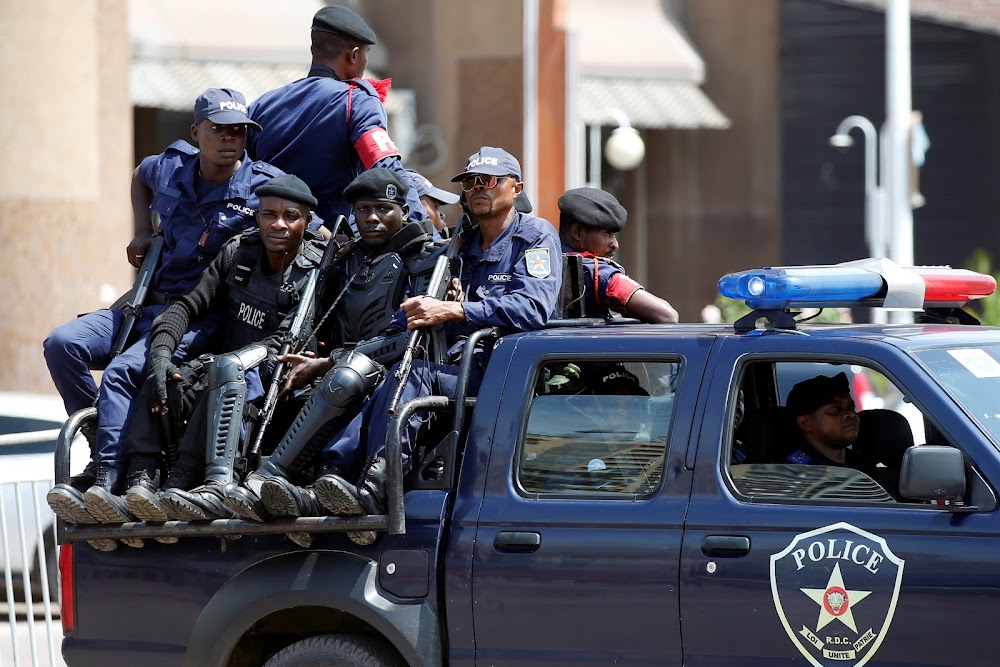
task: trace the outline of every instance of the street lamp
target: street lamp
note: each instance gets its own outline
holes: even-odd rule
[[[879,185],[885,182],[884,173],[880,179],[877,171],[879,167],[879,134],[873,124],[865,116],[853,115],[847,117],[839,124],[835,134],[829,138],[830,145],[841,150],[846,150],[854,145],[854,140],[849,133],[854,129],[860,129],[865,139],[865,239],[871,257],[886,257],[888,253],[884,195],[883,188]],[[872,320],[878,324],[886,321],[885,312],[875,308],[872,313]]]
[[[645,144],[638,131],[630,125],[627,115],[619,109],[612,109],[608,112],[614,117],[619,126],[613,130],[605,145],[605,156],[611,166],[618,170],[625,171],[635,169],[643,160],[645,153]]]
[[[885,180],[878,177],[879,159],[879,135],[873,124],[865,116],[853,115],[842,120],[835,133],[829,140],[830,145],[845,151],[854,145],[854,140],[849,133],[854,129],[860,129],[865,139],[865,238],[869,253],[874,257],[886,257],[888,251],[884,212],[884,195],[880,183]]]

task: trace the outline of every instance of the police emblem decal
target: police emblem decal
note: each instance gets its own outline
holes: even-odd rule
[[[874,656],[889,629],[897,604],[905,561],[894,555],[883,538],[843,522],[796,535],[785,549],[770,557],[770,582],[775,609],[788,636],[807,660],[816,667],[861,667]]]
[[[386,187],[386,199],[392,200],[396,198],[397,192],[397,187],[393,184],[388,184]]]
[[[548,248],[536,248],[525,251],[525,259],[527,271],[531,276],[538,278],[545,278],[549,276],[551,272],[551,266]]]

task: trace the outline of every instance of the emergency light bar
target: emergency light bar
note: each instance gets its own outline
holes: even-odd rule
[[[792,307],[849,307],[866,306],[905,310],[922,310],[929,307],[962,307],[971,300],[988,296],[996,290],[996,281],[992,276],[950,267],[901,267],[886,259],[866,259],[836,265],[791,267],[765,267],[726,275],[718,282],[718,290],[723,296],[744,301],[751,309],[782,310]]]

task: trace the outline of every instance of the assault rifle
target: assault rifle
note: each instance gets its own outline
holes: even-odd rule
[[[331,265],[344,246],[340,245],[331,237],[326,247],[319,266],[311,270],[301,294],[293,320],[283,339],[278,356],[300,352],[312,335],[314,329],[310,322],[314,314],[314,305],[321,281],[325,281]],[[242,460],[248,462],[254,460],[259,454],[265,432],[273,417],[281,388],[285,381],[289,363],[279,361],[276,366],[260,413],[259,424],[252,446]],[[347,221],[342,214],[338,218],[334,233]]]
[[[440,300],[444,300],[452,277],[451,262],[456,256],[461,246],[463,235],[475,227],[469,215],[465,213],[455,227],[447,250],[438,257],[428,285],[426,296]],[[388,409],[389,415],[394,415],[401,397],[406,380],[410,373],[414,355],[424,333],[424,328],[419,328],[410,332],[402,358],[395,374],[397,385]]]
[[[126,317],[112,349],[111,358],[117,357],[124,351],[135,324],[141,317],[147,295],[159,260],[162,255],[165,239],[162,231],[159,212],[151,211],[151,223],[154,236],[145,256],[132,291],[131,297],[127,299],[121,308]]]

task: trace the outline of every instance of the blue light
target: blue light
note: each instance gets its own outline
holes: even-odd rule
[[[882,276],[870,271],[846,267],[831,267],[805,268],[769,268],[750,270],[723,276],[718,283],[718,290],[725,297],[744,301],[751,309],[784,309],[794,305],[813,305],[818,306],[850,303],[877,296],[884,287]]]

